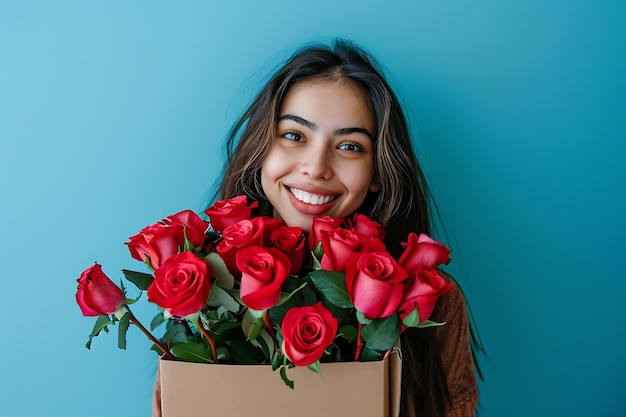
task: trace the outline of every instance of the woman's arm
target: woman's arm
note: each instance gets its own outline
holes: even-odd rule
[[[157,369],[155,384],[153,392],[152,405],[152,417],[162,417],[161,404],[161,392],[160,375],[160,371],[161,370]]]
[[[448,413],[448,417],[459,417],[474,416],[479,398],[475,371],[470,341],[470,331],[467,311],[466,300],[458,284],[449,276],[442,274],[453,286],[449,293],[443,296],[440,300],[445,303],[441,311],[441,319],[446,322],[444,326],[437,328],[437,338],[441,354],[442,364],[445,370],[451,401],[451,408]]]

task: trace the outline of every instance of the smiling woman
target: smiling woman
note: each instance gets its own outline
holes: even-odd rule
[[[309,45],[296,52],[271,78],[231,130],[227,143],[227,162],[215,201],[245,195],[256,204],[255,215],[282,218],[287,225],[310,231],[314,218],[342,218],[361,213],[381,224],[386,224],[384,245],[395,258],[400,255],[410,234],[431,233],[430,208],[432,203],[424,177],[415,157],[404,113],[399,102],[373,59],[364,50],[349,42],[339,40],[330,45]],[[469,416],[474,414],[478,402],[477,381],[474,372],[474,356],[470,341],[470,330],[463,293],[452,278],[433,269],[434,275],[424,276],[424,285],[434,286],[437,278],[453,289],[434,306],[432,318],[447,325],[436,329],[408,329],[402,333],[403,360],[401,414],[410,416],[425,415]],[[374,297],[384,298],[384,294],[376,293]]]

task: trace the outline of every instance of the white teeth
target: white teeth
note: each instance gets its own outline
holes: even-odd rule
[[[321,205],[327,203],[333,199],[333,196],[325,196],[321,195],[313,194],[297,189],[293,188],[289,188],[290,192],[299,200],[305,203],[313,205]]]

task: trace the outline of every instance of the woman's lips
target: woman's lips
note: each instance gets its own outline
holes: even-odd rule
[[[298,211],[306,215],[319,216],[324,214],[333,206],[337,196],[332,196],[307,192],[291,187],[287,187],[291,203]]]
[[[289,186],[289,190],[293,196],[301,202],[313,205],[322,205],[328,203],[336,197],[329,195],[323,195],[319,194],[311,193],[298,189]]]

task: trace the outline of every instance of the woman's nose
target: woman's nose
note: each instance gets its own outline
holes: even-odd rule
[[[307,149],[307,152],[303,153],[300,163],[300,171],[312,179],[329,179],[333,176],[332,161],[332,154],[324,147],[318,147],[312,146]]]

